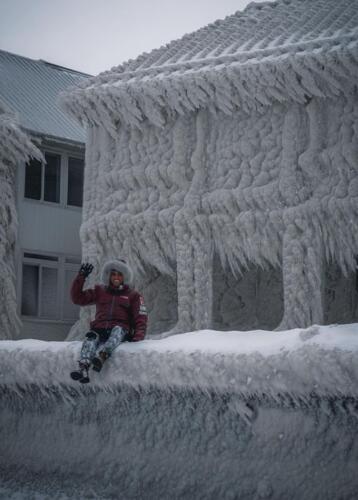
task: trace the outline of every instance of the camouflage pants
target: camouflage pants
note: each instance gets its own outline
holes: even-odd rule
[[[80,356],[80,361],[91,362],[96,355],[98,350],[99,352],[104,351],[109,355],[113,354],[112,353],[120,343],[122,343],[127,333],[125,329],[119,326],[115,326],[112,330],[108,338],[105,342],[100,342],[100,337],[97,332],[92,331],[88,332],[84,341],[82,345]]]

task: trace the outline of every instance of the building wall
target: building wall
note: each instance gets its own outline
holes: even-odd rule
[[[25,163],[19,164],[17,174],[17,201],[19,224],[17,247],[17,285],[18,309],[22,322],[21,338],[32,338],[44,340],[61,340],[65,339],[79,314],[79,309],[71,304],[69,293],[70,284],[78,269],[81,261],[81,247],[79,233],[82,216],[82,208],[66,205],[67,183],[67,157],[83,158],[83,149],[72,150],[61,146],[56,147],[45,144],[42,149],[44,153],[55,154],[61,156],[60,201],[56,203],[26,198],[25,193],[25,175],[26,167]]]
[[[274,104],[246,114],[225,115],[204,110],[173,119],[163,129],[144,122],[140,130],[123,126],[117,135],[94,126],[89,134],[85,188],[84,221],[81,232],[83,248],[88,257],[99,264],[109,256],[123,255],[130,261],[141,281],[154,268],[176,283],[176,294],[172,292],[172,301],[178,301],[178,319],[182,329],[218,326],[220,316],[224,326],[287,328],[324,322],[325,318],[352,317],[351,304],[341,304],[334,314],[327,311],[325,266],[335,263],[343,277],[352,272],[358,247],[357,235],[358,195],[357,96],[352,94],[331,99],[312,99],[303,104]],[[235,308],[225,311],[224,303],[228,288],[233,288],[231,274],[246,276],[247,271],[254,272],[253,283],[259,280],[264,291],[258,293],[271,299],[262,303],[276,311],[268,318],[247,314],[248,321],[239,323],[243,312],[237,309],[236,318],[232,318]],[[268,278],[258,279],[261,269],[272,269],[273,286],[264,285]],[[248,305],[258,300],[247,285],[242,301]],[[222,279],[215,274],[214,254],[222,267]]]

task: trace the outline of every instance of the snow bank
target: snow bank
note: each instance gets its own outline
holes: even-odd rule
[[[273,395],[282,394],[300,395],[310,397],[312,392],[321,395],[358,396],[358,324],[340,326],[313,326],[304,330],[297,329],[280,332],[254,331],[248,332],[223,332],[208,330],[187,333],[158,340],[146,340],[140,343],[124,343],[117,351],[100,375],[93,373],[91,378],[92,386],[105,391],[122,384],[138,388],[147,389],[154,386],[163,389],[186,388],[224,392],[231,391],[247,395],[264,393]],[[46,342],[37,340],[1,341],[0,359],[1,383],[9,387],[34,384],[47,390],[48,386],[64,386],[78,388],[78,384],[71,381],[68,374],[76,365],[82,342]]]
[[[0,469],[3,479],[0,486],[9,499],[20,491],[28,498],[36,493],[44,498],[141,498],[230,499],[243,498],[322,499],[353,498],[358,486],[357,476],[358,446],[355,436],[358,430],[358,324],[276,332],[258,331],[240,332],[197,331],[162,339],[122,345],[100,373],[91,373],[91,385],[82,386],[68,378],[79,354],[80,342],[2,341],[0,347],[1,428],[5,431],[0,441]]]

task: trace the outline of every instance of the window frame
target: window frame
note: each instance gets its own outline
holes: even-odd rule
[[[75,320],[72,318],[67,318],[65,317],[64,306],[64,300],[65,294],[64,296],[65,288],[65,277],[66,271],[74,271],[77,273],[80,267],[81,263],[81,259],[79,257],[79,262],[78,264],[66,262],[66,259],[70,257],[66,255],[63,259],[63,271],[61,275],[62,283],[62,293],[61,297],[62,299],[60,305],[60,311],[61,321],[67,322],[69,321],[73,322]],[[80,310],[80,306],[76,306],[78,307],[78,311]],[[79,314],[78,313],[78,319],[77,317],[76,322],[79,318]],[[68,295],[70,292],[70,290],[68,290]]]
[[[60,193],[59,202],[48,201],[44,200],[45,182],[45,171],[46,165],[42,164],[41,173],[41,198],[39,199],[29,198],[25,196],[26,167],[27,163],[24,164],[21,187],[21,199],[25,202],[64,208],[69,210],[82,211],[83,207],[83,203],[84,195],[82,198],[82,206],[73,205],[67,204],[68,194],[69,162],[69,157],[83,161],[83,168],[85,171],[85,155],[78,151],[64,150],[49,146],[45,146],[40,149],[44,156],[47,154],[52,155],[58,155],[60,158]],[[83,185],[84,183],[84,174],[83,176]]]
[[[46,252],[23,249],[21,252],[21,259],[19,259],[19,265],[18,296],[18,313],[23,321],[30,321],[72,324],[79,319],[79,313],[77,318],[64,318],[65,283],[65,272],[68,270],[77,272],[81,262],[81,257],[76,255],[58,254],[51,252]],[[23,265],[32,265],[39,266],[39,282],[37,294],[38,306],[37,315],[28,315],[22,314],[23,278]],[[56,308],[57,314],[55,318],[42,315],[41,293],[42,289],[42,267],[54,269],[57,269],[57,295]],[[66,259],[70,259],[77,260],[79,264],[66,262]],[[24,254],[37,254],[39,258],[32,257],[28,257]],[[46,257],[51,257],[59,259],[57,261],[51,260],[47,260]],[[66,293],[71,293],[68,289]],[[42,255],[43,259],[40,258]]]
[[[63,176],[65,185],[64,190],[65,200],[64,200],[66,208],[70,208],[81,209],[81,211],[83,207],[84,193],[84,177],[85,163],[85,159],[80,157],[73,154],[67,154],[66,157],[66,165],[65,172]],[[68,204],[68,196],[69,192],[68,188],[69,174],[69,162],[70,158],[83,161],[83,176],[82,197],[82,204],[81,206]]]
[[[26,315],[22,314],[22,301],[23,287],[21,287],[21,299],[20,303],[21,307],[21,316],[34,318],[54,320],[58,318],[53,318],[43,315],[42,306],[42,301],[43,273],[43,268],[57,269],[57,287],[56,292],[57,296],[56,305],[56,309],[58,312],[59,308],[59,267],[58,262],[48,260],[31,258],[23,256],[21,272],[23,278],[23,265],[32,265],[38,267],[38,279],[37,302],[38,306],[37,315]]]

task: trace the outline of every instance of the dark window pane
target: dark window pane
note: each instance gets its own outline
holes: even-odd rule
[[[83,200],[83,188],[84,166],[84,161],[81,159],[73,158],[69,158],[68,163],[68,195],[67,204],[69,205],[81,207]]]
[[[29,163],[26,164],[25,177],[25,197],[27,198],[39,200],[41,199],[41,178],[42,164],[37,160],[32,159]]]
[[[79,317],[79,306],[74,305],[70,297],[70,292],[71,286],[73,279],[77,276],[77,272],[73,270],[65,270],[65,285],[64,294],[63,309],[64,319],[77,320]]]
[[[41,299],[41,316],[49,318],[56,319],[59,315],[57,308],[57,269],[53,268],[42,267],[42,276]]]
[[[60,199],[60,163],[61,157],[58,155],[46,154],[45,157],[47,163],[45,167],[45,179],[44,196],[44,200],[52,202],[59,203]]]
[[[39,276],[39,266],[33,265],[23,264],[22,287],[22,303],[21,312],[23,315],[36,316],[38,315],[38,298]]]

